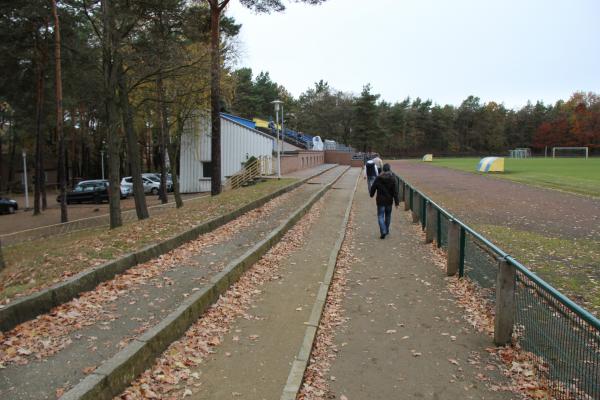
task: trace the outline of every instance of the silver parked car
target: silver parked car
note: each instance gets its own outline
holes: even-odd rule
[[[160,184],[161,174],[159,173],[143,173],[142,176],[157,182]],[[172,176],[171,174],[167,174],[166,184],[167,186],[167,191],[172,193],[173,189],[173,185]]]
[[[150,193],[156,195],[159,191],[160,183],[147,177],[142,176],[142,182],[144,189],[144,193],[148,194]],[[133,181],[132,177],[123,177],[121,183],[122,186],[125,185],[131,188],[131,192],[133,192]]]

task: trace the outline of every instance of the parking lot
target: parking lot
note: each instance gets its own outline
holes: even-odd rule
[[[25,212],[25,199],[24,195],[1,195],[4,197],[8,197],[17,201],[20,209],[14,214],[10,215],[0,215],[0,235],[2,235],[55,224],[60,223],[60,204],[56,202],[57,192],[53,191],[47,192],[48,208],[39,215],[33,217],[33,193],[30,194],[29,201],[30,210]],[[69,221],[80,219],[100,216],[108,213],[108,203],[105,202],[101,204],[72,204],[68,206],[68,213]],[[133,197],[121,200],[121,207],[122,211],[132,210],[136,208]],[[152,195],[147,195],[146,199],[148,207],[161,204],[158,196]],[[196,194],[182,194],[184,200],[204,195],[196,192]],[[169,193],[169,202],[174,202],[174,198],[173,193]]]

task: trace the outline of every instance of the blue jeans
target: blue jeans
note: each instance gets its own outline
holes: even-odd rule
[[[381,235],[385,235],[389,234],[389,228],[391,220],[392,204],[388,206],[377,206],[377,213],[379,226]]]
[[[368,188],[369,194],[371,189],[371,188],[376,178],[375,176],[368,176],[367,179]]]

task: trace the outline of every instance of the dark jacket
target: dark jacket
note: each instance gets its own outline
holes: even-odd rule
[[[392,176],[393,174],[396,181],[396,191],[395,195],[399,197],[397,198],[400,198],[400,193],[401,181],[399,177],[394,173],[392,171]]]
[[[366,170],[366,175],[369,177],[377,177],[378,175],[377,168],[374,162],[367,162],[365,166]]]
[[[379,206],[391,206],[394,202],[396,206],[399,205],[399,193],[396,176],[390,172],[384,172],[378,176],[371,187],[370,193],[370,197],[373,197],[377,192],[376,203]]]

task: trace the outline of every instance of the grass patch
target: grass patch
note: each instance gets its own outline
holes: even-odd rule
[[[600,157],[586,159],[582,158],[541,158],[517,159],[505,158],[505,173],[485,174],[497,178],[510,180],[531,185],[554,189],[572,193],[596,197],[600,197]],[[475,173],[480,158],[434,158],[433,165]]]
[[[570,239],[551,237],[532,232],[494,225],[475,225],[475,229],[482,233],[542,278],[576,302],[582,305],[596,315],[600,315],[600,271],[597,266],[600,255],[600,242],[587,239]]]
[[[81,271],[154,243],[167,239],[211,219],[230,212],[293,183],[296,179],[273,179],[252,186],[225,192],[215,197],[208,196],[185,202],[182,209],[167,209],[146,220],[128,223],[119,228],[111,230],[106,227],[93,228],[55,237],[26,242],[3,248],[4,257],[8,267],[0,273],[0,301],[47,287]]]

